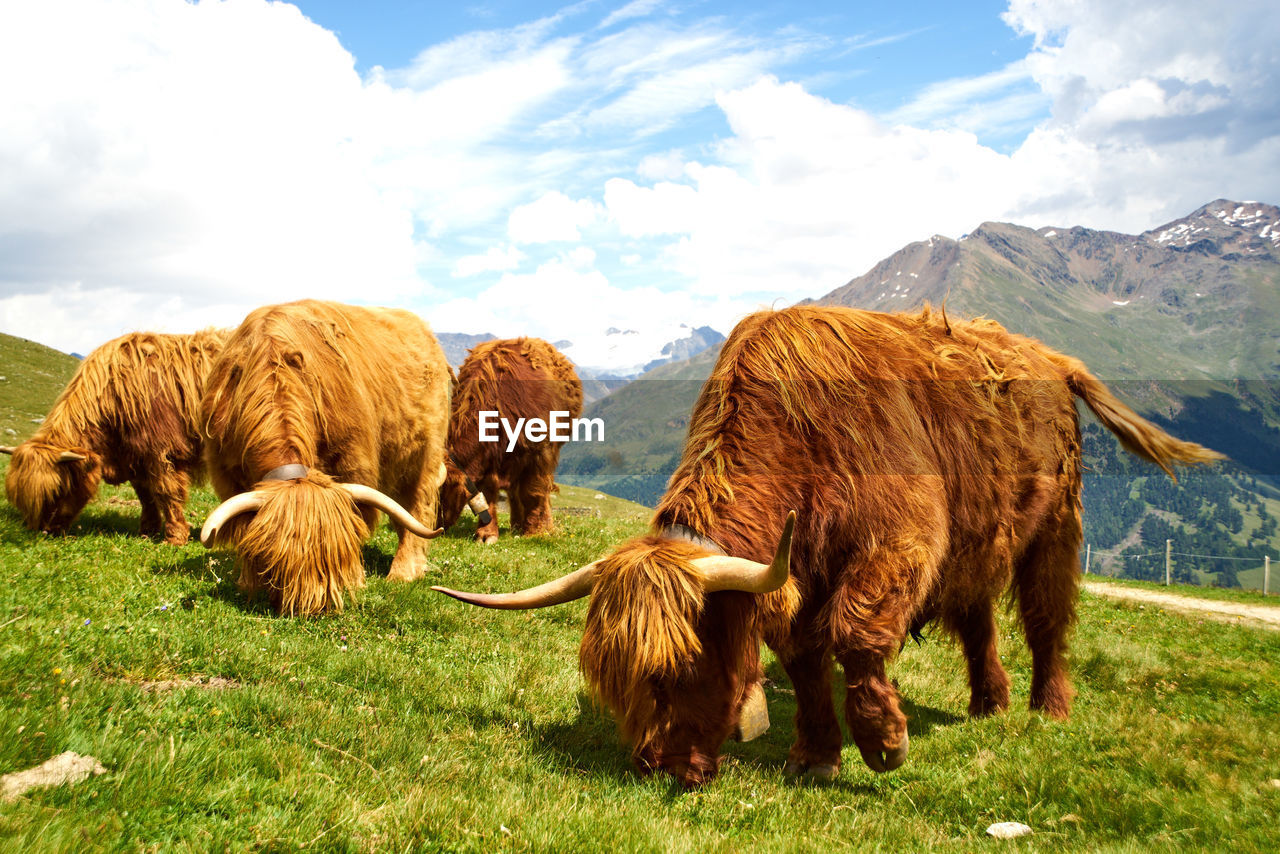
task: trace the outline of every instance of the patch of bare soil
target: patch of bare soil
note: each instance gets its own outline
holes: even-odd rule
[[[61,785],[74,785],[92,776],[106,773],[106,769],[93,756],[81,756],[69,750],[33,768],[5,775],[0,780],[0,800],[7,802],[15,800],[30,789]]]
[[[1280,607],[1194,598],[1175,594],[1097,582],[1089,582],[1082,585],[1083,589],[1098,595],[1144,602],[1179,612],[1200,614],[1212,619],[1234,623],[1243,623],[1280,631]]]
[[[188,688],[199,688],[209,690],[233,689],[239,687],[239,682],[223,677],[216,676],[212,677],[199,677],[188,679],[174,679],[154,681],[145,681],[137,684],[145,692],[155,693]]]

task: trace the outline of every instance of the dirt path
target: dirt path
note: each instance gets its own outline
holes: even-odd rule
[[[1176,611],[1201,614],[1207,617],[1233,623],[1244,623],[1280,631],[1280,607],[1195,598],[1174,594],[1099,582],[1087,582],[1082,585],[1085,590],[1097,595],[1145,602]]]

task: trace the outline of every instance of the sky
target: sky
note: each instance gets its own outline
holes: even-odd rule
[[[1182,216],[1216,197],[1280,203],[1280,21],[1271,2],[1024,0],[1001,2],[604,2],[311,2],[136,0],[0,0],[0,331],[80,354],[130,330],[187,332],[210,325],[234,326],[257,305],[311,297],[413,309],[439,331],[566,339],[581,366],[625,368],[652,357],[654,348],[703,324],[725,333],[748,311],[827,294],[908,243],[939,234],[956,238],[986,221],[1141,232]]]

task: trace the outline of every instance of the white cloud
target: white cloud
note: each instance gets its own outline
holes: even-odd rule
[[[1004,18],[1017,32],[1034,37],[1035,48],[1025,62],[1036,83],[1054,100],[1054,123],[1102,147],[1119,133],[1154,146],[1189,137],[1219,138],[1234,150],[1276,133],[1273,118],[1280,110],[1280,60],[1274,48],[1280,37],[1280,16],[1258,4],[1208,4],[1187,0],[1137,4],[1082,0],[1065,5],[1033,0],[1012,0]]]
[[[511,213],[508,222],[508,232],[511,239],[518,243],[537,243],[575,241],[582,239],[580,229],[594,223],[600,214],[597,204],[589,200],[573,200],[558,190],[546,193],[534,202],[516,207]]]
[[[453,273],[454,277],[468,277],[487,272],[515,270],[527,257],[516,246],[492,246],[483,254],[463,256],[455,263]]]
[[[646,17],[662,7],[664,0],[632,0],[632,1],[610,13],[600,24],[598,28],[605,29],[627,20]]]
[[[798,298],[823,294],[894,248],[930,233],[959,233],[971,228],[975,196],[1006,206],[1013,196],[1011,188],[990,185],[991,178],[1008,165],[1008,158],[979,145],[972,134],[888,126],[864,112],[810,95],[799,85],[766,78],[746,88],[722,94],[718,101],[734,134],[720,148],[720,164],[689,163],[686,183],[660,182],[648,188],[622,178],[608,181],[603,198],[622,234],[639,237],[674,234],[678,239],[667,247],[667,262],[706,295]]]
[[[388,296],[415,288],[411,214],[368,181],[367,163],[353,145],[363,90],[349,55],[331,34],[311,24],[291,6],[241,3],[191,5],[156,1],[129,5],[8,4],[0,24],[0,78],[24,83],[0,87],[0,176],[0,193],[1,297],[57,291],[70,283],[114,306],[117,291],[151,295],[138,301],[138,321],[159,325],[169,314],[157,308],[177,290],[190,306],[302,296],[349,297],[371,281]]]
[[[567,339],[573,344],[564,350],[579,366],[634,368],[656,357],[664,343],[689,335],[681,326],[709,324],[726,330],[745,310],[733,300],[711,299],[689,292],[668,293],[651,286],[623,289],[612,284],[604,274],[590,265],[595,254],[584,247],[544,263],[531,273],[510,273],[472,298],[457,298],[436,306],[429,317],[434,328],[443,330],[488,331],[500,337],[534,335],[554,341]],[[630,335],[608,334],[609,328],[635,331]]]

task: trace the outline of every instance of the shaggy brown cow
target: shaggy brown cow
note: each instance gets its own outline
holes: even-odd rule
[[[481,518],[475,538],[488,545],[497,541],[499,529],[495,506],[500,488],[508,491],[512,530],[525,535],[549,534],[554,528],[550,507],[551,495],[558,489],[553,481],[562,443],[550,441],[534,442],[521,433],[514,448],[508,451],[508,437],[497,429],[498,442],[480,442],[479,412],[496,412],[514,426],[519,418],[549,421],[552,412],[567,413],[566,420],[579,418],[582,408],[582,385],[571,362],[549,343],[535,337],[483,342],[472,349],[460,368],[453,400],[449,437],[450,458],[446,480],[441,492],[438,524],[446,528],[454,524],[478,485],[484,501],[473,501],[473,509]],[[481,514],[486,506],[492,512],[487,524]]]
[[[207,330],[190,335],[164,335],[145,332],[128,333],[97,348],[84,360],[35,435],[15,448],[0,448],[13,456],[5,481],[6,495],[31,529],[62,535],[97,491],[100,482],[131,483],[142,506],[140,529],[143,536],[163,536],[164,542],[180,545],[188,541],[190,529],[183,511],[191,481],[203,473],[199,404],[205,376],[229,333],[225,330]]]
[[[439,534],[417,520],[434,518],[443,465],[449,406],[450,371],[438,342],[422,319],[407,311],[304,301],[255,309],[234,333],[211,373],[203,403],[207,435],[206,457],[214,487],[224,502],[208,517],[200,537],[205,544],[234,543],[241,563],[240,586],[248,592],[265,587],[277,612],[307,615],[342,606],[345,591],[364,586],[361,545],[376,524],[378,509],[390,515],[400,539],[388,578],[407,582],[424,575],[425,539]]]
[[[833,308],[797,307],[751,314],[734,329],[695,405],[683,457],[653,518],[653,531],[568,576],[521,593],[491,596],[443,591],[474,604],[506,608],[540,607],[591,594],[579,662],[590,685],[616,715],[641,769],[663,768],[690,786],[715,776],[721,743],[758,711],[761,637],[776,651],[795,687],[798,708],[787,772],[830,778],[840,767],[842,738],[831,695],[832,656],[845,670],[845,720],[866,764],[877,772],[896,768],[908,753],[907,725],[884,669],[918,616],[936,615],[963,644],[971,685],[970,714],[983,715],[1008,706],[1010,685],[997,655],[993,603],[1007,588],[1017,602],[1033,662],[1030,706],[1062,719],[1073,697],[1063,661],[1079,576],[1081,451],[1074,395],[1081,398],[1130,451],[1163,467],[1220,459],[1217,453],[1171,438],[1127,409],[1079,362],[985,320],[951,323],[928,309],[911,316]],[[797,509],[793,548],[783,520]]]

